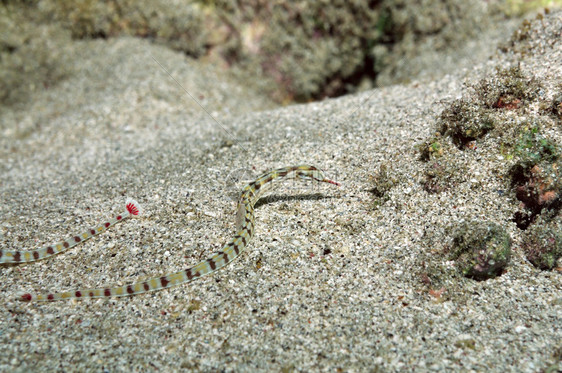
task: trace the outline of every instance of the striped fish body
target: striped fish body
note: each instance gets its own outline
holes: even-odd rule
[[[255,227],[254,214],[254,206],[269,184],[285,179],[294,178],[306,180],[314,180],[339,185],[337,182],[325,178],[323,173],[317,167],[306,165],[295,166],[276,169],[261,175],[243,188],[239,199],[236,218],[237,232],[219,251],[195,265],[184,270],[124,286],[92,289],[83,289],[72,291],[56,293],[38,294],[25,293],[17,298],[23,301],[49,301],[71,299],[98,298],[130,296],[168,288],[179,285],[209,274],[220,269],[240,256],[247,246],[254,234]]]

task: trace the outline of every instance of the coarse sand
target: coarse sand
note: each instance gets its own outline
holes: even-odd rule
[[[0,371],[329,371],[555,371],[562,368],[562,274],[559,268],[543,272],[529,263],[519,248],[522,235],[512,216],[520,206],[504,177],[510,163],[498,151],[497,139],[484,136],[469,148],[454,150],[463,167],[454,186],[436,194],[424,190],[424,166],[416,147],[435,132],[439,116],[451,101],[467,94],[467,87],[501,68],[517,67],[542,82],[542,98],[548,102],[562,90],[562,12],[553,12],[525,27],[525,36],[510,40],[511,31],[502,40],[490,42],[488,57],[475,66],[460,66],[454,73],[325,101],[280,108],[220,70],[143,40],[124,38],[73,42],[76,58],[74,71],[60,85],[36,94],[28,105],[3,111],[0,128],[0,250],[37,248],[64,239],[121,211],[127,197],[138,199],[146,213],[139,219],[130,219],[62,254],[36,263],[0,267],[3,306],[0,310]],[[233,234],[237,193],[246,181],[269,169],[303,163],[317,165],[343,186],[319,185],[291,181],[281,184],[256,208],[256,234],[245,253],[229,266],[205,278],[175,288],[129,298],[25,304],[14,299],[23,292],[56,291],[123,284],[189,267],[220,248]],[[513,241],[510,263],[500,276],[482,282],[456,275],[454,263],[445,254],[450,224],[477,219],[491,221],[503,227]],[[371,192],[383,164],[392,183],[382,199]],[[423,270],[429,261],[446,275],[438,287],[423,280]],[[558,131],[549,134],[552,141],[562,145],[559,120]],[[522,114],[514,111],[505,115],[531,115],[535,107]]]

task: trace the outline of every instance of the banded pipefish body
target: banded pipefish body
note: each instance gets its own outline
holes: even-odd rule
[[[199,263],[184,270],[153,278],[123,286],[88,289],[40,294],[25,293],[16,299],[23,301],[49,301],[73,299],[117,297],[130,296],[165,289],[188,282],[217,271],[240,256],[245,250],[255,231],[254,206],[268,186],[278,181],[289,179],[311,180],[339,185],[337,182],[326,178],[321,170],[313,166],[307,165],[299,165],[276,169],[263,174],[243,188],[239,198],[236,219],[237,233],[218,251]],[[127,201],[127,212],[120,215],[116,218],[86,232],[81,235],[75,236],[59,244],[48,246],[47,248],[34,251],[19,252],[19,261],[11,260],[2,263],[19,263],[46,258],[54,253],[61,252],[93,236],[101,226],[105,229],[131,215],[137,215],[141,212],[139,205],[133,201]],[[12,259],[16,257],[16,252],[5,252],[4,255]],[[36,258],[31,260],[20,260],[23,259]]]

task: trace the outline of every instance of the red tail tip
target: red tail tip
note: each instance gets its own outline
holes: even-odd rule
[[[126,202],[126,208],[129,213],[134,216],[137,216],[141,214],[142,212],[142,210],[140,206],[136,201],[132,199],[128,199]]]
[[[327,179],[324,179],[323,181],[328,183],[333,184],[337,186],[340,186],[341,184],[335,181]]]

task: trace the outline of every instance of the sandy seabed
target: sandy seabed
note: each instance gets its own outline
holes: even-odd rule
[[[0,249],[31,249],[62,240],[122,211],[126,197],[135,197],[146,210],[141,219],[131,219],[60,255],[36,263],[1,267],[0,371],[183,371],[450,371],[545,371],[559,365],[562,348],[562,280],[560,270],[540,271],[530,264],[518,248],[522,233],[511,219],[520,202],[505,189],[505,160],[489,150],[497,146],[492,138],[482,138],[472,150],[457,150],[466,172],[455,187],[434,195],[423,189],[424,169],[415,146],[434,134],[437,119],[448,102],[465,94],[466,84],[494,74],[495,67],[517,66],[543,81],[546,98],[560,92],[562,62],[562,13],[554,13],[532,24],[526,43],[533,44],[533,53],[501,52],[490,46],[491,59],[441,78],[376,89],[348,97],[270,110],[274,106],[258,93],[247,91],[223,72],[144,41],[129,38],[76,42],[75,74],[56,87],[38,94],[27,106],[5,113],[0,143]],[[14,299],[23,292],[56,291],[123,284],[187,268],[216,251],[233,235],[237,194],[244,183],[268,169],[303,163],[317,165],[343,186],[316,185],[292,181],[280,184],[256,210],[256,235],[243,255],[228,267],[205,278],[167,290],[129,298],[25,304]],[[434,289],[420,278],[426,259],[454,273],[454,265],[442,253],[448,239],[447,228],[452,222],[487,219],[503,226],[513,240],[513,252],[508,268],[497,278],[481,282],[458,276]],[[373,179],[383,163],[394,181],[384,200],[373,197]],[[185,95],[184,88],[198,97],[199,105]],[[553,140],[562,143],[561,132],[552,134]]]

